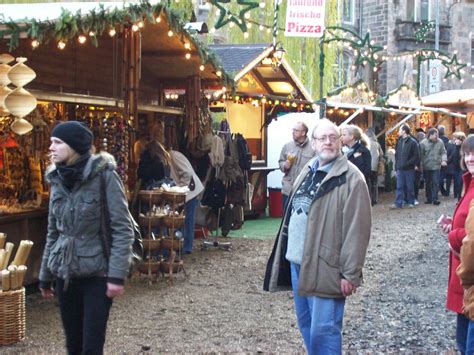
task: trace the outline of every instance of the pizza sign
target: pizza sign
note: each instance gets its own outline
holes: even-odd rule
[[[322,37],[325,27],[325,0],[288,0],[285,27],[285,36],[290,37]]]

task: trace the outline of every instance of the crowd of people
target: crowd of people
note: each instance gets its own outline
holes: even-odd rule
[[[285,211],[265,273],[264,289],[268,291],[292,290],[298,326],[309,354],[340,354],[342,350],[342,329],[345,300],[356,292],[362,281],[362,273],[371,232],[371,206],[377,203],[378,178],[380,163],[384,163],[384,155],[372,128],[365,134],[355,125],[338,126],[326,119],[320,119],[308,136],[308,126],[298,121],[293,128],[293,140],[283,147],[280,157],[280,168],[283,172],[283,202]],[[65,334],[68,353],[102,353],[108,318],[113,298],[124,294],[124,281],[129,270],[131,245],[133,241],[133,223],[122,182],[115,171],[114,159],[106,153],[94,154],[92,132],[79,122],[69,121],[58,125],[53,129],[51,139],[51,165],[47,173],[51,188],[47,239],[39,276],[42,295],[48,299],[57,293]],[[429,128],[426,133],[419,129],[414,136],[407,124],[399,127],[395,153],[395,166],[397,185],[394,208],[416,207],[421,182],[425,183],[426,203],[440,205],[438,194],[450,195],[452,182],[454,197],[459,201],[452,217],[440,218],[439,224],[448,237],[450,246],[447,309],[457,313],[456,341],[461,354],[474,353],[474,264],[474,192],[474,134],[467,137],[461,132],[455,132],[450,142],[443,127]],[[184,253],[192,252],[195,210],[199,196],[204,187],[189,161],[182,153],[164,147],[157,139],[142,144],[137,174],[143,189],[151,189],[159,182],[172,180],[177,185],[190,187],[185,206]],[[111,237],[110,250],[105,254],[102,234],[105,223],[109,224]],[[101,211],[108,209],[109,220],[104,222]]]
[[[339,127],[324,119],[317,123],[308,140],[308,127],[300,121],[293,127],[293,141],[286,144],[281,151],[279,163],[283,174],[283,201],[285,212],[266,270],[264,289],[270,291],[293,289],[297,320],[308,354],[339,354],[342,348],[342,323],[345,299],[356,291],[362,281],[362,270],[369,240],[371,224],[370,205],[377,204],[379,166],[385,163],[384,154],[372,128],[365,133],[355,125]],[[451,249],[447,308],[457,313],[457,345],[462,354],[474,354],[474,323],[468,315],[474,313],[474,265],[471,259],[474,254],[474,210],[469,218],[471,203],[474,197],[474,184],[470,184],[474,171],[474,136],[467,137],[463,132],[454,132],[451,140],[445,135],[445,126],[431,127],[426,130],[418,129],[414,135],[407,124],[399,126],[395,152],[396,194],[392,209],[412,208],[418,205],[418,193],[424,184],[426,195],[425,204],[440,205],[439,194],[449,197],[452,188],[454,197],[459,201],[453,217],[445,217],[438,223],[448,235]],[[462,196],[464,178],[465,192]]]

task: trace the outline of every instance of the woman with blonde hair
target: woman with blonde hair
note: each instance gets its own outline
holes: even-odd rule
[[[130,252],[134,237],[133,227],[123,184],[115,170],[116,166],[114,158],[108,153],[91,154],[92,149],[93,135],[88,127],[77,121],[68,121],[57,125],[52,131],[50,150],[52,163],[45,174],[51,186],[46,241],[39,274],[39,287],[44,298],[58,297],[59,309],[66,338],[66,346],[68,354],[102,354],[106,335],[107,322],[114,297],[123,295],[125,282],[130,266]],[[110,231],[110,249],[107,253],[102,232],[101,210],[105,204],[108,208]]]
[[[370,145],[367,137],[360,128],[354,125],[346,125],[340,128],[341,135],[341,139],[343,146],[343,150],[349,161],[355,165],[360,170],[364,176],[368,185],[370,180],[372,160],[370,151],[369,150]]]

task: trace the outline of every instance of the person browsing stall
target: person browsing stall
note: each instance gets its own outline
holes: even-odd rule
[[[284,174],[282,181],[282,199],[283,209],[285,210],[292,185],[298,175],[308,161],[314,156],[314,152],[311,147],[311,144],[307,136],[308,128],[304,122],[297,122],[292,129],[292,134],[293,140],[285,144],[282,148],[279,159],[279,168]]]
[[[46,242],[42,258],[39,276],[41,293],[44,298],[51,298],[56,294],[59,301],[59,307],[66,340],[66,346],[68,354],[102,354],[105,341],[107,322],[114,297],[122,295],[124,291],[124,282],[129,272],[131,246],[135,238],[123,184],[115,170],[116,165],[113,157],[106,153],[91,155],[93,134],[85,125],[75,120],[58,124],[52,131],[50,150],[52,165],[47,169],[46,177],[51,186]],[[105,183],[105,194],[110,216],[111,240],[110,256],[106,258],[101,233],[101,190],[102,178]]]
[[[317,156],[308,162],[296,180],[290,194],[288,205],[278,232],[272,252],[267,265],[264,283],[264,291],[275,291],[293,289],[294,303],[298,325],[309,355],[342,354],[342,333],[344,306],[346,298],[354,294],[362,281],[362,271],[369,242],[371,226],[371,204],[368,189],[363,175],[341,152],[340,134],[336,125],[326,118],[318,121],[312,133],[311,144]]]

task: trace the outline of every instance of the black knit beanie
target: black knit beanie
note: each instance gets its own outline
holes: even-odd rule
[[[93,135],[90,129],[84,124],[80,122],[76,121],[68,121],[66,122],[60,123],[53,128],[51,135],[51,137],[55,137],[60,139],[71,147],[76,152],[81,155],[89,151],[92,147]]]

